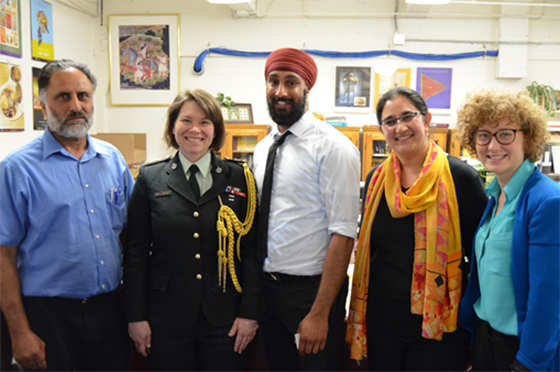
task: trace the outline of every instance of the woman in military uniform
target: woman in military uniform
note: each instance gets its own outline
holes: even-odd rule
[[[262,263],[257,260],[255,238],[256,188],[251,171],[246,164],[219,159],[214,153],[220,150],[225,141],[225,128],[219,103],[209,93],[198,89],[187,89],[179,94],[168,109],[164,137],[168,145],[179,150],[174,156],[145,165],[141,168],[131,196],[124,259],[125,307],[129,324],[129,333],[139,353],[146,356],[150,370],[243,370],[242,353],[256,333],[261,309]]]

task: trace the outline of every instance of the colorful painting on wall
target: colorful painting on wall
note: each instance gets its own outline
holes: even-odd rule
[[[45,115],[42,110],[42,106],[39,97],[38,76],[41,70],[42,69],[33,67],[32,69],[33,85],[33,117],[34,123],[33,130],[44,130],[47,126],[47,119]]]
[[[0,119],[0,132],[9,132],[24,131],[24,109],[22,99],[22,90],[21,81],[22,75],[20,67],[15,65],[11,65],[6,63],[0,63],[0,106],[1,110]]]
[[[178,66],[178,15],[172,15],[166,16],[149,15],[145,16],[109,16],[110,42],[111,94],[111,103],[115,105],[167,105],[171,102],[178,92],[179,71]]]
[[[21,36],[21,0],[0,0],[0,53],[11,56],[20,58],[22,57]]]
[[[417,73],[416,90],[422,97],[430,109],[450,109],[451,105],[452,68],[418,68]]]
[[[46,2],[41,0],[31,0],[31,24],[32,46],[32,58],[36,60],[46,61],[50,61],[54,60],[54,48],[53,25],[53,19],[52,4]]]

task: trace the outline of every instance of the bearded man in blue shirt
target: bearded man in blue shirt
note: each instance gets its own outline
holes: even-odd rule
[[[90,137],[87,133],[93,123],[95,79],[88,66],[68,60],[50,62],[44,66],[38,78],[40,99],[49,124],[43,135],[7,156],[0,164],[0,289],[2,294],[0,304],[10,331],[14,358],[27,370],[50,370],[63,371],[86,370],[128,370],[130,355],[130,342],[122,309],[120,292],[122,249],[119,237],[126,225],[127,205],[134,182],[123,157],[114,146]]]

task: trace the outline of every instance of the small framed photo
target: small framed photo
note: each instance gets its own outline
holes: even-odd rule
[[[371,112],[371,67],[356,67],[336,66],[336,73],[335,98],[335,103],[334,112],[344,112],[367,113]]]
[[[111,105],[119,105],[168,106],[179,92],[180,67],[179,58],[179,15],[175,14],[167,15],[159,15],[109,15],[109,44],[111,100]]]
[[[232,124],[254,124],[253,117],[252,108],[251,104],[237,103],[233,106],[222,106],[222,112],[225,123]]]

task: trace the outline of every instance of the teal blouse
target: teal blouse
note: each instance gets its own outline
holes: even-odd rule
[[[526,159],[504,188],[506,200],[499,214],[496,214],[498,203],[495,204],[492,211],[482,223],[475,240],[475,252],[477,260],[481,295],[474,305],[474,310],[479,318],[488,322],[492,328],[504,334],[517,336],[517,318],[511,269],[512,253],[512,239],[516,207],[519,199],[520,193],[528,179],[535,169],[535,164]],[[499,199],[501,190],[496,177],[487,188],[487,195]]]

